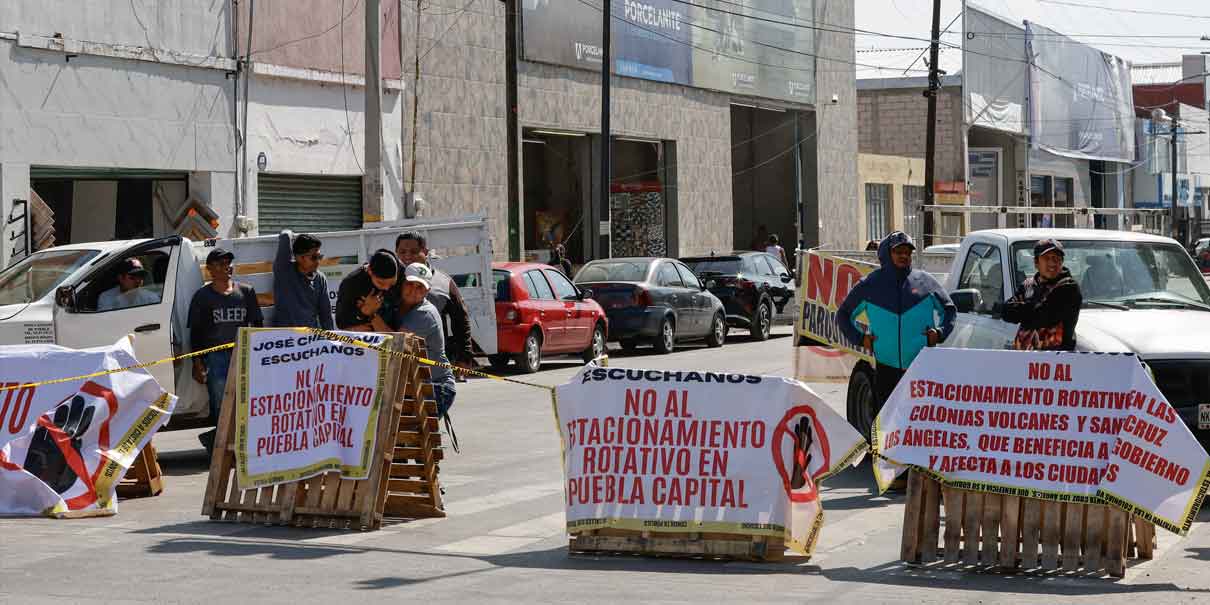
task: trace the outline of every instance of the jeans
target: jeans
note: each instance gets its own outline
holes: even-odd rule
[[[453,404],[456,396],[456,391],[454,385],[443,383],[433,383],[434,393],[434,397],[437,404],[439,419],[444,417]]]
[[[207,381],[206,385],[209,398],[209,406],[211,417],[217,424],[225,391],[232,352],[231,348],[209,353],[204,356],[203,360],[207,373]]]
[[[891,366],[876,363],[874,391],[875,405],[873,412],[876,417],[906,372],[905,370]]]

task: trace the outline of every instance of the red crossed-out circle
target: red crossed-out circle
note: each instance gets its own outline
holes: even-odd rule
[[[784,489],[791,502],[809,502],[818,499],[818,489],[814,479],[825,472],[830,466],[830,448],[827,436],[812,407],[807,404],[790,408],[779,422],[771,440],[771,446],[774,462],[782,479]],[[794,439],[790,429],[791,421],[801,415],[807,415],[810,419],[813,433],[823,457],[823,463],[816,475],[808,477],[806,491],[792,489],[792,479],[780,447],[783,439]],[[794,450],[793,455],[798,456],[800,451]]]

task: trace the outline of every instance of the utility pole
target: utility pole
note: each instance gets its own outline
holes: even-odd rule
[[[382,102],[380,0],[367,0],[365,6],[365,99],[364,140],[365,174],[363,178],[363,221],[368,222],[383,221],[383,190],[381,162],[382,142]]]
[[[518,0],[504,0],[506,7],[506,112],[508,212],[508,258],[513,261],[522,261],[521,224],[521,206],[519,168],[520,140],[518,108],[517,47],[518,42],[517,13]]]
[[[610,198],[612,174],[611,165],[611,158],[612,148],[610,119],[611,57],[611,0],[602,0],[602,46],[603,56],[601,75],[601,157],[599,191],[601,208],[604,215],[602,219],[608,220],[611,214],[610,207]],[[611,246],[607,246],[605,250],[606,257],[612,256]]]
[[[929,62],[928,87],[924,94],[927,99],[927,120],[925,166],[925,206],[935,205],[935,167],[937,104],[937,95],[940,88],[940,80],[938,64],[939,58],[939,47],[941,0],[933,0],[932,22],[929,52]],[[933,211],[925,210],[923,218],[923,239],[922,248],[932,244],[934,231]]]
[[[1178,198],[1178,155],[1177,157],[1179,120],[1177,116],[1172,115],[1170,125],[1170,152],[1172,173],[1171,192],[1172,203],[1170,211],[1170,236],[1174,239],[1180,241],[1179,236],[1177,212]]]

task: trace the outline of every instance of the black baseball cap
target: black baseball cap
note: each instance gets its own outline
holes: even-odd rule
[[[215,248],[206,256],[206,264],[212,264],[225,259],[233,261],[234,259],[234,254],[226,249],[220,248]]]
[[[1038,241],[1035,245],[1033,251],[1034,258],[1038,258],[1052,251],[1057,251],[1060,257],[1065,257],[1064,247],[1062,245],[1059,241],[1053,239],[1047,238]]]
[[[148,272],[144,267],[140,260],[136,258],[128,258],[123,260],[119,266],[118,274],[123,275],[136,275],[147,276]]]

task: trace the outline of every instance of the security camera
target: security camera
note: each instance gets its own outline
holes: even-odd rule
[[[834,93],[835,94],[832,94],[830,102],[833,104],[838,104],[839,102],[839,95]]]

